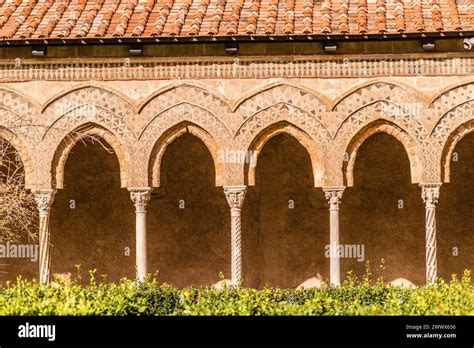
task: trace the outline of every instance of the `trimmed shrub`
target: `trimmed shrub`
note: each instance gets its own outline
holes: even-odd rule
[[[461,279],[454,276],[449,283],[437,278],[436,284],[411,289],[387,285],[381,282],[371,285],[367,278],[359,282],[351,276],[339,287],[326,286],[310,289],[289,289],[267,288],[260,290],[230,287],[219,290],[211,287],[203,288],[191,287],[179,290],[165,284],[159,285],[154,278],[138,284],[131,280],[124,279],[117,283],[97,283],[92,272],[89,286],[81,286],[78,281],[66,282],[55,282],[50,285],[43,285],[18,279],[15,284],[8,284],[0,289],[0,315],[99,315],[103,316],[202,315],[229,315],[240,316],[263,315],[457,315],[474,315],[474,291],[470,271],[465,271]]]

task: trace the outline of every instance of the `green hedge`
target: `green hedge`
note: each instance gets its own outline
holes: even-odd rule
[[[84,287],[75,283],[67,283],[48,285],[41,285],[35,282],[26,282],[20,279],[14,284],[8,284],[0,289],[0,315],[187,315],[384,315],[474,315],[474,289],[469,271],[465,271],[461,280],[454,277],[448,284],[439,278],[433,286],[404,289],[379,283],[371,285],[367,280],[359,281],[350,278],[338,288],[327,286],[322,288],[306,290],[288,289],[265,289],[261,290],[228,288],[221,290],[209,288],[189,288],[178,290],[167,285],[159,285],[153,280],[142,283],[138,286],[134,281],[124,279],[119,283],[96,283],[93,277],[90,284]]]

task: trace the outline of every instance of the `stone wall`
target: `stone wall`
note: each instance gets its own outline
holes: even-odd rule
[[[424,276],[424,209],[418,184],[438,184],[452,180],[441,187],[439,231],[439,269],[443,276],[471,265],[468,255],[473,252],[466,225],[471,207],[459,195],[470,174],[467,165],[461,169],[450,160],[454,150],[470,158],[463,137],[473,129],[473,60],[469,54],[434,56],[414,55],[404,60],[397,56],[341,57],[327,58],[304,56],[218,58],[211,61],[194,60],[186,61],[152,59],[135,61],[127,68],[112,60],[108,64],[83,61],[76,66],[61,65],[60,61],[44,63],[19,70],[4,69],[1,89],[0,134],[18,150],[25,165],[26,186],[33,191],[59,189],[52,210],[52,270],[60,272],[70,269],[68,263],[80,261],[84,269],[93,267],[115,279],[134,274],[134,247],[133,206],[126,189],[155,187],[155,193],[149,205],[149,271],[159,270],[163,280],[181,286],[191,283],[209,283],[230,272],[229,210],[221,186],[248,185],[248,195],[244,204],[242,232],[244,280],[251,286],[273,285],[292,286],[318,273],[328,278],[328,261],[319,251],[328,241],[327,203],[320,188],[346,187],[341,206],[341,240],[345,243],[367,243],[367,255],[374,267],[384,256],[387,279],[402,276],[421,284]],[[105,139],[115,154],[106,156],[89,149],[78,150],[77,144],[89,136]],[[361,263],[343,259],[342,271],[352,268],[361,275]],[[235,160],[234,154],[248,152],[259,160],[249,163]],[[72,193],[81,203],[75,212],[67,207]],[[463,253],[455,259],[449,254],[455,242]],[[92,248],[72,246],[90,239]],[[99,254],[112,239],[114,247],[105,254]],[[286,209],[290,198],[295,197],[295,210]],[[128,258],[121,255],[128,244],[133,252]],[[188,209],[179,209],[177,202],[182,196]],[[393,201],[403,199],[405,209],[399,209]],[[388,156],[374,162],[382,153]]]

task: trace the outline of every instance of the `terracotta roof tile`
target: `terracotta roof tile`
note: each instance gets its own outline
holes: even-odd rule
[[[37,0],[29,0],[23,8],[20,14],[14,18],[13,23],[11,23],[11,25],[4,27],[0,32],[0,37],[4,39],[6,39],[10,38],[16,33],[20,26],[24,23],[31,12],[35,6],[37,2]]]
[[[260,4],[260,0],[252,0],[250,7],[250,11],[249,15],[247,19],[246,34],[249,35],[255,34],[257,28],[257,24],[259,15]]]
[[[44,29],[43,29],[39,35],[40,38],[47,38],[51,37],[51,34],[55,28],[64,13],[68,7],[70,3],[70,0],[65,0],[61,2],[54,1],[58,3],[57,4],[55,11],[53,15],[49,21],[48,20]]]
[[[96,0],[95,4],[94,5],[88,12],[85,19],[84,20],[75,36],[78,38],[81,38],[87,36],[92,26],[94,21],[102,7],[105,2],[105,0]]]
[[[382,34],[386,32],[387,31],[386,18],[386,4],[385,0],[377,0],[376,17],[376,26],[375,31]]]
[[[174,3],[174,0],[163,0],[160,10],[151,35],[153,36],[157,36],[161,35],[164,29],[167,20]]]
[[[322,19],[322,23],[321,32],[325,34],[327,34],[331,33],[331,13],[332,1],[330,0],[323,0],[321,8]]]
[[[396,0],[395,7],[394,6],[395,18],[395,27],[397,32],[401,33],[405,31],[406,30],[405,25],[405,11],[404,4],[403,0]]]
[[[313,21],[313,0],[306,0],[303,4],[303,34],[310,34],[312,33]]]
[[[61,38],[67,38],[76,24],[84,9],[87,3],[87,0],[77,0],[73,10],[70,14],[68,18],[59,35],[57,35]]]
[[[232,6],[231,15],[227,32],[227,35],[234,35],[238,34],[238,26],[241,12],[244,4],[244,0],[234,0],[234,2]],[[292,1],[294,0],[290,0],[288,1]]]
[[[452,22],[452,26],[454,30],[462,30],[462,26],[460,20],[456,2],[456,0],[448,0],[448,8],[450,17]]]
[[[125,33],[127,29],[130,20],[134,11],[135,7],[138,3],[138,0],[129,0],[123,12],[118,25],[117,25],[113,34],[114,37],[122,37]]]
[[[210,15],[210,20],[211,20],[209,32],[208,30],[207,34],[210,35],[217,35],[219,31],[219,27],[222,20],[226,4],[226,0],[218,0],[217,5],[216,3],[215,9]]]
[[[367,11],[368,13],[367,6],[367,0],[359,0],[358,2],[357,13],[357,17],[358,21],[357,22],[358,32],[361,34],[366,34],[368,30],[367,27]]]
[[[114,0],[110,1],[101,21],[94,36],[99,37],[103,37],[105,36],[110,25],[113,17],[116,12],[120,2],[120,0]]]
[[[146,4],[144,5],[143,10],[140,15],[134,28],[131,35],[135,37],[141,36],[144,32],[150,15],[154,8],[156,4],[156,0],[147,0]]]
[[[294,21],[295,13],[294,15],[295,0],[287,0],[287,3],[284,16],[285,20],[284,30],[284,34],[290,34],[294,33]]]
[[[300,35],[321,34],[328,35],[375,34],[423,32],[474,31],[474,0],[7,0],[0,0],[0,40],[23,40],[31,38],[79,38],[98,37],[102,38],[213,35],[217,36],[234,35]]]
[[[278,0],[270,0],[266,14],[265,23],[265,27],[264,31],[265,35],[271,35],[275,33],[276,26],[278,13]]]
[[[424,31],[424,27],[423,12],[421,0],[413,0],[413,16],[415,27],[418,32]]]
[[[28,23],[27,27],[23,30],[21,35],[20,36],[21,39],[26,39],[32,36],[33,34],[36,30],[43,19],[45,15],[54,3],[54,0],[49,0],[44,3],[36,14],[36,15],[31,18],[28,22]]]
[[[349,5],[348,0],[339,0],[339,3],[338,28],[341,33],[346,34],[349,30],[349,22],[348,13]]]
[[[5,23],[9,20],[10,16],[14,13],[17,8],[21,3],[23,1],[19,0],[14,0],[8,4],[8,6],[2,14],[0,18],[0,27],[3,27]]]
[[[439,1],[437,0],[431,0],[432,20],[433,18],[434,26],[436,31],[443,31],[443,24],[441,11]]]
[[[190,27],[189,31],[189,35],[198,35],[204,18],[206,14],[207,8],[209,4],[210,0],[201,0],[197,9],[194,15],[194,18]]]
[[[467,8],[467,14],[469,17],[471,25],[471,30],[474,30],[474,2],[470,2]]]

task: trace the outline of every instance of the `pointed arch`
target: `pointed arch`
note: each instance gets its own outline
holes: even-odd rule
[[[159,187],[161,183],[161,165],[164,154],[169,144],[170,144],[179,137],[187,133],[196,137],[202,141],[209,151],[213,159],[215,170],[215,185],[220,186],[224,185],[224,163],[220,160],[219,153],[219,147],[212,135],[202,128],[195,124],[188,121],[184,121],[173,126],[164,132],[156,142],[151,152],[148,163],[148,180],[152,187]]]
[[[95,140],[98,138],[106,142],[114,151],[118,159],[120,167],[120,173],[121,187],[123,188],[127,187],[128,175],[128,159],[129,155],[125,151],[123,146],[115,135],[105,128],[95,123],[89,122],[78,127],[66,135],[61,141],[54,153],[51,164],[52,186],[58,189],[62,189],[64,184],[64,170],[67,159],[71,151],[78,142],[89,138]]]
[[[444,146],[443,151],[441,158],[441,177],[443,182],[450,183],[450,165],[452,156],[457,144],[468,134],[474,132],[474,120],[469,120],[459,126],[451,132]]]
[[[250,186],[255,185],[255,173],[259,154],[266,143],[272,138],[280,134],[284,133],[289,135],[296,139],[306,150],[310,157],[313,170],[314,186],[319,187],[323,186],[324,172],[324,167],[322,157],[322,152],[311,137],[305,132],[291,123],[285,121],[281,121],[271,125],[262,130],[254,139],[247,150],[248,157],[250,160],[245,162],[245,182]]]
[[[394,137],[396,139],[402,144],[409,158],[411,178],[412,183],[418,183],[422,181],[423,170],[422,167],[421,152],[416,142],[411,138],[407,132],[392,122],[385,120],[376,120],[362,128],[350,141],[346,149],[346,161],[343,161],[343,166],[344,185],[349,186],[353,186],[354,182],[353,173],[355,163],[358,151],[361,145],[372,135],[383,132]]]

